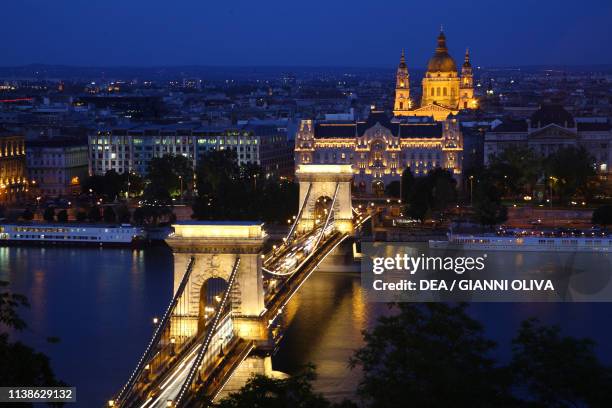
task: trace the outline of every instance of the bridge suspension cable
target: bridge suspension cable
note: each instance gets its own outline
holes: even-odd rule
[[[240,257],[237,257],[232,271],[228,281],[228,284],[210,327],[204,339],[186,379],[179,392],[176,402],[176,407],[180,407],[185,395],[192,383],[196,374],[200,368],[203,359],[209,347],[210,343],[217,328],[220,319],[223,314],[229,298],[231,291],[236,279],[240,263]]]
[[[314,248],[317,248],[325,233],[334,210],[334,206],[336,201],[340,185],[340,183],[336,183],[336,185],[329,212],[328,212],[325,223],[320,233],[314,246]]]
[[[262,271],[269,274],[276,276],[288,276],[292,275],[296,271],[309,259],[319,245],[323,237],[331,219],[331,216],[333,212],[334,206],[338,193],[340,184],[337,182],[331,205],[324,224],[310,253],[307,257],[303,259],[301,263],[292,268],[291,270],[283,272],[276,271],[262,266]]]
[[[307,191],[303,201],[302,202],[295,220],[289,231],[285,241],[288,244],[292,241],[296,228],[301,219],[304,209],[305,208],[309,198],[312,188],[312,183],[309,183]]]
[[[155,329],[152,337],[138,363],[136,367],[130,376],[127,383],[124,386],[117,397],[116,402],[118,406],[123,400],[125,400],[136,380],[146,365],[146,362],[150,359],[150,355],[154,347],[159,341],[163,333],[167,327],[175,307],[183,293],[194,267],[195,261],[195,257],[192,256],[177,290],[167,308],[161,320]]]

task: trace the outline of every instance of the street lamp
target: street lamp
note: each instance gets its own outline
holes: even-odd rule
[[[183,198],[182,194],[183,188],[183,178],[180,174],[179,178],[180,182],[180,198],[182,204]]]
[[[470,182],[470,207],[474,206],[473,205],[473,182],[474,176],[472,175],[469,176]]]
[[[550,206],[552,209],[553,203],[553,182],[557,181],[557,178],[552,176],[549,177],[550,183],[549,182],[550,200]]]

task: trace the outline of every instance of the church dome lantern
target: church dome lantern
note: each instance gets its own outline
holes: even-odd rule
[[[443,31],[441,31],[438,37],[437,42],[437,47],[435,53],[429,61],[427,70],[429,73],[440,72],[457,72],[457,67],[455,62],[448,52],[448,49],[446,43],[446,38]]]

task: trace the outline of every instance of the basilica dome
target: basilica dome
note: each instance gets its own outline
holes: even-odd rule
[[[446,39],[444,33],[441,31],[437,41],[438,43],[435,53],[429,61],[427,69],[428,73],[443,72],[457,72],[457,68],[455,62],[448,52],[448,49],[446,45]]]

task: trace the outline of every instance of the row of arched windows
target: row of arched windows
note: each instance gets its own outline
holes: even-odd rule
[[[448,88],[446,87],[431,87],[429,91],[431,97],[438,96],[448,96]],[[451,97],[455,97],[455,90],[454,88],[450,88],[450,95]],[[427,91],[424,92],[427,93]]]

